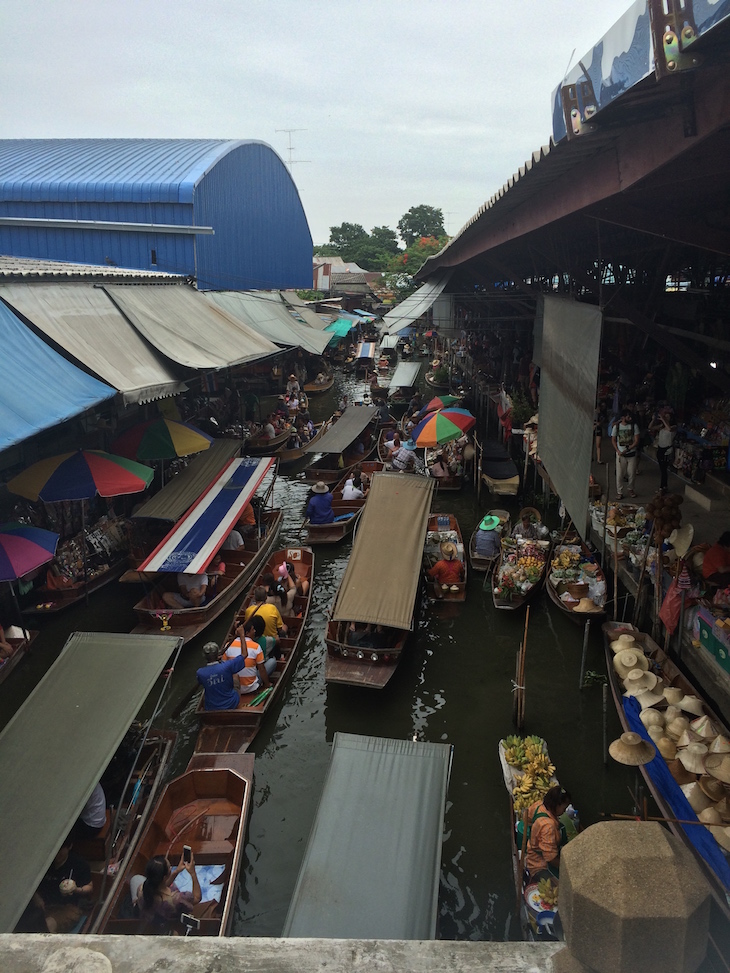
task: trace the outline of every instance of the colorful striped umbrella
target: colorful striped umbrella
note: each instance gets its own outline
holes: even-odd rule
[[[438,411],[459,401],[461,397],[447,394],[442,396],[437,396],[430,400],[427,404],[423,406],[418,414],[419,417],[422,417],[429,413]]]
[[[115,453],[132,459],[145,460],[161,460],[190,455],[208,449],[213,440],[209,435],[191,424],[160,416],[153,419],[136,425],[124,433],[113,442],[112,447]]]
[[[101,451],[79,449],[75,452],[62,454],[39,461],[8,482],[9,491],[35,501],[53,502],[89,499],[98,494],[104,497],[141,492],[151,483],[154,473],[152,469],[129,459]]]
[[[8,523],[0,527],[0,581],[13,581],[32,571],[53,558],[59,538],[58,534],[36,527],[19,523]]]
[[[428,415],[413,429],[411,436],[419,447],[432,447],[460,437],[464,434],[464,430],[442,412],[436,412]]]
[[[476,423],[476,419],[468,410],[460,408],[446,408],[441,411],[441,415],[447,418],[460,428],[463,432],[467,432],[474,427]]]

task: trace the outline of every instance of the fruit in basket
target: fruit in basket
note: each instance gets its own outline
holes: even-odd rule
[[[553,911],[558,901],[558,887],[549,879],[545,878],[538,881],[537,890],[542,904],[549,907]]]

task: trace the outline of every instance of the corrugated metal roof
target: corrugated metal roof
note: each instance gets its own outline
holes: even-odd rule
[[[220,158],[238,146],[246,144],[263,144],[253,140],[200,139],[25,139],[21,140],[0,140],[0,201],[11,200],[173,202],[192,203],[195,186]]]
[[[161,271],[147,271],[104,265],[90,265],[54,260],[19,257],[7,255],[0,255],[0,280],[10,281],[63,279],[68,280],[110,280],[122,278],[132,278],[140,281],[169,282],[179,283],[182,279],[180,275],[169,274]]]

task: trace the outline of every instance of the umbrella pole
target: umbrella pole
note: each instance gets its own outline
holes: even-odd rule
[[[26,629],[22,613],[16,592],[12,581],[10,581],[9,584],[13,602],[15,607],[16,613],[20,621],[20,626],[25,633]]]

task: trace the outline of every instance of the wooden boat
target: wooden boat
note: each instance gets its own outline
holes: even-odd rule
[[[261,435],[250,438],[245,444],[244,448],[249,455],[254,456],[268,456],[276,454],[279,448],[283,447],[288,441],[293,430],[290,422],[282,432],[270,439]]]
[[[327,484],[337,483],[344,474],[352,470],[359,464],[365,463],[375,455],[377,447],[377,440],[368,434],[368,441],[364,446],[364,451],[359,453],[357,443],[346,449],[342,454],[342,465],[338,466],[337,461],[334,454],[326,454],[311,464],[305,471],[305,482],[314,483],[321,481]]]
[[[425,373],[425,380],[428,386],[439,391],[448,391],[450,386],[450,382],[440,383],[436,382],[434,378],[435,373],[431,371]]]
[[[23,615],[30,617],[54,614],[82,601],[95,592],[116,580],[129,568],[129,556],[128,551],[119,552],[118,559],[111,560],[104,570],[100,570],[87,581],[81,581],[63,588],[51,589],[46,585],[37,590],[37,594],[43,600],[34,605],[23,609]]]
[[[315,424],[315,435],[307,442],[296,448],[290,448],[282,447],[275,454],[279,461],[280,466],[285,466],[290,465],[303,459],[307,454],[307,447],[319,441],[327,430],[331,420]]]
[[[426,540],[423,556],[423,568],[427,595],[431,601],[462,602],[466,601],[467,566],[462,535],[456,517],[451,514],[431,514],[428,519]],[[444,590],[443,586],[429,577],[428,570],[441,558],[440,545],[448,541],[455,543],[457,550],[457,557],[463,567],[463,580]]]
[[[520,485],[519,472],[505,447],[501,443],[487,442],[482,445],[478,443],[479,461],[479,469],[482,481],[493,495],[504,496],[513,496],[517,494]]]
[[[304,452],[311,453],[321,452],[321,456],[305,470],[305,481],[311,483],[320,481],[330,484],[337,483],[344,474],[358,463],[365,461],[375,452],[377,440],[373,434],[371,425],[377,416],[377,412],[374,408],[366,406],[352,406],[345,409],[341,416],[331,423],[329,428],[319,443],[314,445],[308,444]]]
[[[492,573],[492,594],[495,608],[506,610],[517,610],[525,605],[537,595],[542,588],[549,565],[551,544],[549,540],[526,541],[516,538],[503,537],[499,565]],[[519,563],[522,558],[535,558],[540,563],[530,566]],[[528,569],[533,577],[514,579],[515,571],[528,573]]]
[[[361,514],[361,507],[350,510],[343,509],[339,512],[335,511],[335,521],[325,524],[313,524],[306,518],[303,524],[301,530],[306,532],[303,538],[303,543],[309,545],[322,545],[339,543],[352,534]]]
[[[713,896],[726,918],[730,918],[730,877],[727,860],[716,842],[712,841],[704,856],[692,841],[698,831],[705,838],[707,830],[694,825],[683,826],[679,821],[694,820],[696,816],[674,778],[672,770],[657,748],[656,758],[639,768],[656,804],[670,831],[679,837],[695,856],[707,879]],[[623,731],[640,733],[642,737],[647,738],[646,730],[639,718],[640,706],[634,698],[624,696],[624,688],[614,667],[611,643],[621,635],[631,635],[649,661],[651,670],[663,680],[664,686],[679,689],[686,696],[694,696],[701,700],[701,707],[719,733],[730,739],[730,726],[703,697],[701,692],[691,680],[648,635],[628,623],[605,621],[602,626],[609,684]],[[683,714],[692,719],[696,718],[694,711]],[[663,700],[656,708],[662,710],[666,704]]]
[[[470,538],[468,555],[471,569],[480,573],[490,573],[500,558],[500,552],[493,557],[485,557],[476,553],[476,542],[479,525],[478,523]],[[508,511],[496,508],[488,510],[485,516],[495,516],[499,518],[500,524],[494,530],[501,536],[510,534],[510,515]]]
[[[241,705],[235,710],[205,711],[200,700],[197,711],[202,723],[196,746],[196,751],[221,753],[233,751],[244,752],[250,745],[267,715],[278,705],[287,682],[294,671],[303,642],[303,636],[311,601],[314,576],[314,554],[306,547],[290,547],[275,552],[262,570],[257,582],[268,572],[274,573],[276,568],[286,560],[294,565],[297,576],[310,581],[307,595],[296,595],[291,613],[284,613],[282,617],[288,629],[287,636],[281,636],[280,645],[283,654],[272,677],[273,690],[265,695],[255,693],[252,698],[241,696]],[[230,627],[224,644],[229,644],[235,637],[235,628],[251,601],[252,593],[240,606]]]
[[[521,821],[524,829],[523,810],[516,810],[513,793],[525,770],[512,764],[506,758],[514,759],[515,743],[521,740],[523,744],[531,745],[538,754],[544,754],[549,767],[549,757],[546,742],[538,737],[519,738],[512,736],[500,741],[498,754],[509,802],[509,821],[512,864],[517,900],[520,904],[519,918],[523,940],[542,942],[562,940],[563,936],[554,922],[558,909],[557,902],[545,902],[539,892],[540,879],[548,877],[546,872],[525,881],[525,872],[522,862],[523,842],[517,828]],[[573,819],[566,813],[560,819],[565,828],[569,841],[578,833]],[[536,790],[528,799],[533,803],[541,798]],[[550,786],[559,783],[553,772],[550,777]],[[550,879],[557,893],[558,880],[550,875]],[[544,796],[548,788],[540,788]]]
[[[5,635],[5,641],[12,647],[12,653],[4,660],[0,666],[0,683],[4,682],[10,674],[20,663],[26,656],[32,643],[39,634],[37,630],[25,630],[25,637],[15,638]]]
[[[322,394],[328,391],[333,387],[335,379],[334,373],[329,373],[326,377],[325,381],[320,383],[316,382],[316,381],[305,383],[304,390],[307,395],[315,395]]]
[[[242,864],[253,793],[253,755],[238,753],[195,754],[186,771],[166,786],[140,838],[109,905],[99,923],[98,932],[111,935],[155,932],[163,935],[173,931],[169,925],[152,929],[138,914],[130,895],[130,879],[136,875],[143,876],[148,861],[156,855],[166,855],[174,866],[180,859],[185,844],[191,846],[204,898],[189,910],[193,918],[188,926],[178,926],[179,932],[188,927],[195,935],[224,936],[230,933],[235,907],[239,873]],[[184,872],[175,882],[183,892],[192,887],[189,878]]]
[[[605,609],[601,607],[598,611],[576,612],[575,609],[582,599],[589,599],[591,586],[603,584],[604,596],[606,582],[605,575],[596,560],[582,541],[578,538],[575,544],[558,544],[553,549],[551,566],[547,573],[546,589],[550,599],[571,621],[578,625],[584,625],[587,619],[604,621],[606,614]],[[570,572],[570,579],[562,576],[566,569]]]
[[[327,654],[325,672],[326,682],[380,689],[387,685],[397,666],[409,636],[415,626],[420,578],[420,564],[434,485],[428,478],[383,472],[374,477],[353,545],[352,552],[331,608],[326,631]]]

